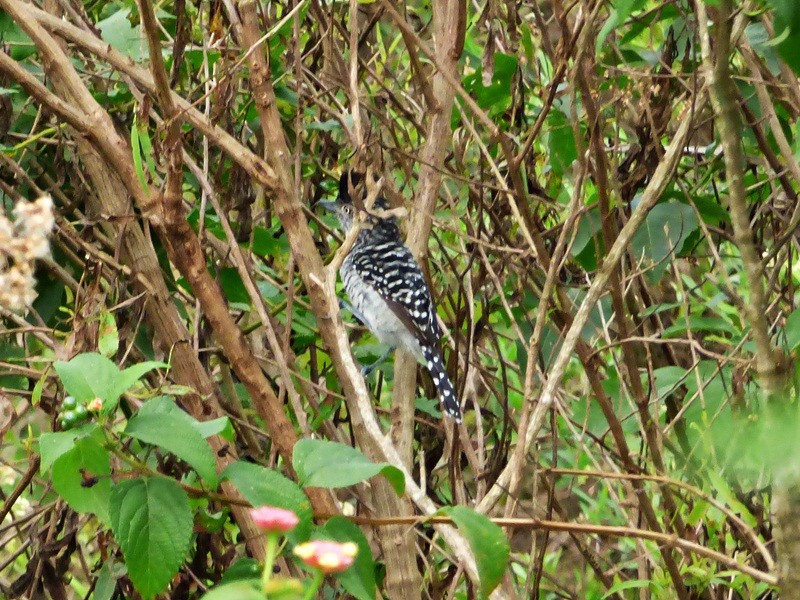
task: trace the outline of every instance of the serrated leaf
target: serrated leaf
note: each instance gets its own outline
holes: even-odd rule
[[[311,529],[313,518],[313,512],[310,502],[305,494],[297,484],[275,471],[256,464],[239,461],[231,463],[223,472],[220,479],[228,479],[253,507],[264,506],[273,506],[294,511],[299,519],[299,525],[287,536],[294,542],[301,542],[308,539]]]
[[[110,469],[110,460],[108,452],[92,437],[83,437],[75,441],[73,448],[59,456],[52,464],[52,478],[53,486],[60,496],[77,512],[94,514],[104,523],[109,524],[109,501],[111,492]]]
[[[140,412],[132,417],[125,429],[126,434],[143,442],[157,446],[173,454],[193,467],[204,480],[214,489],[217,485],[216,462],[212,449],[200,433],[184,418],[174,413],[146,414]]]
[[[357,449],[339,443],[323,440],[304,439],[297,442],[294,449],[292,461],[302,487],[315,487],[336,488],[345,487],[359,483],[379,474],[387,479],[398,495],[402,495],[405,488],[404,474],[397,468],[386,463],[373,463]]]
[[[353,542],[358,545],[359,551],[352,566],[335,577],[341,583],[347,592],[359,600],[374,600],[376,593],[375,565],[369,543],[359,527],[344,517],[334,516],[318,530],[325,536],[335,541],[342,542]]]
[[[510,553],[510,548],[508,540],[500,527],[483,515],[465,506],[444,507],[440,512],[450,516],[468,541],[475,556],[477,569],[481,584],[481,593],[485,598],[498,586],[503,577],[509,561]]]
[[[151,598],[164,590],[184,562],[189,551],[193,525],[192,513],[187,494],[176,481],[167,478],[155,477],[124,481],[113,488],[110,501],[111,527],[124,555],[130,578],[139,593],[146,598]]]

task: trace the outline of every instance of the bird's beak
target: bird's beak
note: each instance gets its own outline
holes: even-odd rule
[[[331,201],[323,200],[316,203],[315,208],[323,208],[326,210],[333,212],[336,206],[336,201]]]

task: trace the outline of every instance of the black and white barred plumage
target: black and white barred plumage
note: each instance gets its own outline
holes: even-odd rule
[[[356,314],[382,343],[393,349],[400,347],[412,353],[428,370],[436,387],[444,412],[457,422],[461,422],[461,410],[455,390],[445,370],[439,348],[441,333],[429,289],[419,266],[410,251],[403,242],[395,218],[369,215],[340,268],[340,274]],[[340,180],[339,195],[335,203],[323,203],[333,210],[338,218],[342,229],[347,233],[353,225],[356,211],[350,193],[358,187],[360,195],[367,197],[362,175],[345,173]],[[378,198],[373,207],[380,210],[389,208],[384,198]]]

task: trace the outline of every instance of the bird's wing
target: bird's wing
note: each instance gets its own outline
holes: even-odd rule
[[[359,256],[359,271],[363,281],[373,287],[389,307],[414,335],[422,342],[435,347],[438,343],[441,334],[427,283],[416,261],[408,248],[401,244],[393,243],[386,243],[379,246],[381,261]]]

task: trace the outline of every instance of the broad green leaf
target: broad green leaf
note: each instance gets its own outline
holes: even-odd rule
[[[724,336],[738,337],[741,333],[737,328],[722,318],[691,315],[688,320],[688,325],[685,319],[682,319],[674,325],[668,327],[664,329],[661,335],[663,339],[678,337],[690,330],[696,334],[702,331],[717,332],[726,335]]]
[[[41,460],[40,468],[42,473],[47,472],[54,461],[66,453],[74,448],[76,438],[78,437],[74,431],[65,431],[61,432],[44,433],[40,436],[39,441]]]
[[[149,400],[137,411],[137,415],[165,414],[166,413],[174,415],[182,419],[194,428],[205,438],[215,435],[219,435],[228,440],[233,442],[234,434],[230,420],[226,417],[221,417],[207,421],[198,421],[179,407],[173,399],[167,396],[158,396]]]
[[[319,530],[322,535],[338,542],[353,542],[358,545],[359,551],[352,566],[337,576],[338,580],[349,594],[360,600],[374,600],[376,593],[375,564],[373,560],[371,549],[368,541],[359,527],[344,517],[334,516],[325,523]]]
[[[482,67],[478,67],[474,72],[463,78],[464,87],[474,95],[478,105],[484,109],[488,109],[492,116],[506,111],[512,100],[511,85],[518,66],[518,57],[496,51],[493,57],[493,67],[492,78],[488,85],[484,85],[484,71]]]
[[[108,452],[92,437],[83,437],[75,441],[73,448],[59,456],[52,464],[52,478],[53,486],[60,496],[77,512],[94,514],[104,523],[109,524],[109,501],[111,490],[110,469],[110,460]]]
[[[116,365],[106,357],[96,353],[85,353],[76,356],[68,362],[59,361],[53,364],[68,394],[73,396],[80,402],[88,401],[98,397],[103,400],[104,411],[108,412],[114,409],[120,396],[128,390],[144,374],[152,369],[169,366],[164,363],[152,361],[137,364],[121,372]]]
[[[668,257],[675,257],[681,250],[686,240],[698,227],[698,221],[694,210],[691,206],[677,202],[664,202],[654,207],[647,215],[645,221],[633,236],[630,245],[634,258],[638,261],[644,260],[645,266],[649,267],[648,276],[652,281],[657,281],[670,266],[671,262]]]
[[[373,463],[358,450],[346,445],[324,440],[303,439],[297,442],[294,449],[292,461],[294,468],[303,487],[315,487],[336,488],[345,487],[359,483],[379,474],[384,475],[398,495],[402,495],[405,488],[404,474],[399,469],[386,463]]]
[[[146,598],[151,598],[164,591],[187,557],[192,536],[193,518],[187,494],[175,480],[159,477],[123,481],[112,489],[110,507],[112,531],[122,550],[131,580],[139,593]]]
[[[126,8],[116,12],[105,19],[97,23],[97,27],[100,31],[103,40],[115,49],[136,61],[140,60],[146,56],[147,52],[146,43],[142,40],[139,26],[133,27],[128,19],[131,10]]]
[[[510,553],[509,543],[501,528],[495,524],[485,516],[465,506],[443,507],[440,512],[450,516],[467,539],[475,556],[478,573],[481,583],[481,593],[485,598],[498,586],[503,577],[509,561]]]
[[[262,506],[272,506],[292,510],[298,517],[300,521],[298,525],[288,537],[295,542],[301,542],[308,539],[311,529],[313,518],[313,512],[310,502],[305,494],[297,484],[277,472],[256,464],[240,461],[229,464],[221,475],[221,479],[228,479],[244,497],[249,502],[255,507]]]
[[[259,580],[255,579],[252,583],[242,581],[220,585],[214,588],[202,597],[205,600],[264,600],[265,596],[258,588]]]
[[[111,387],[119,372],[117,366],[108,358],[96,353],[84,353],[76,356],[68,362],[58,361],[54,363],[54,367],[59,376],[64,387],[68,394],[75,397],[79,402],[86,401],[99,397],[105,401],[110,392]]]
[[[170,452],[193,467],[204,480],[213,488],[217,487],[216,461],[212,449],[197,429],[181,417],[173,413],[149,414],[137,414],[130,419],[125,430],[126,434],[143,442],[157,446]]]

